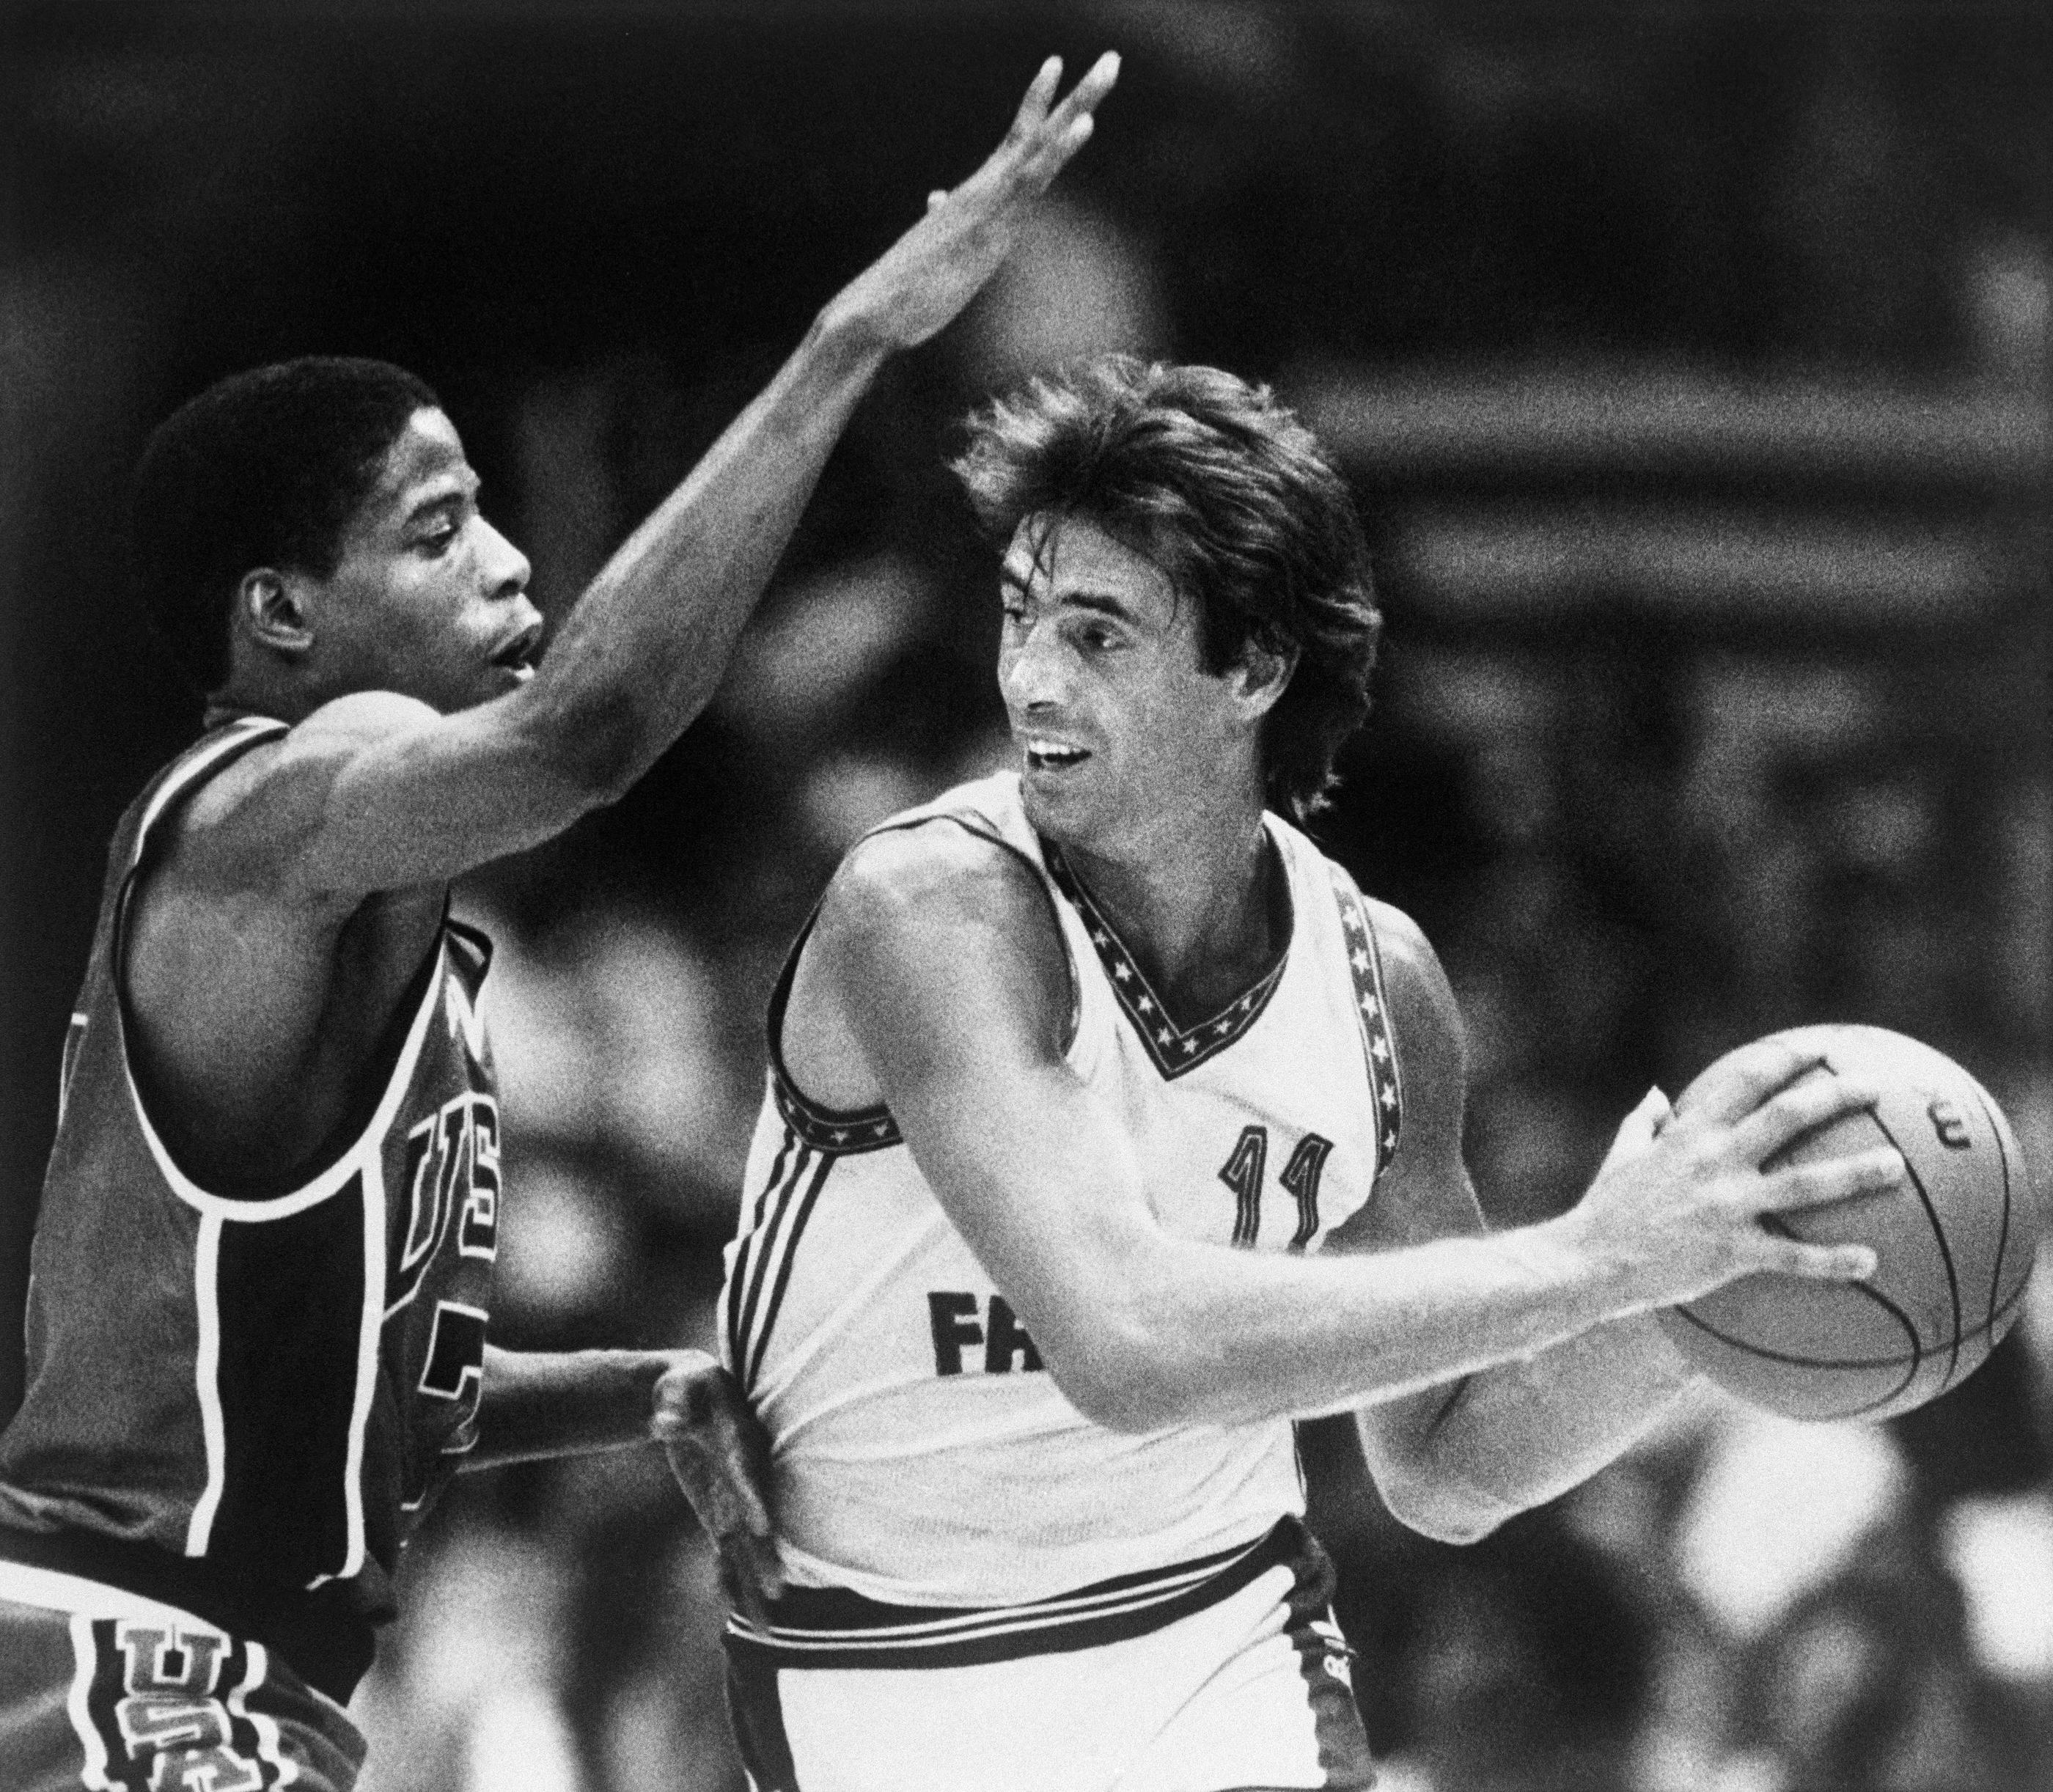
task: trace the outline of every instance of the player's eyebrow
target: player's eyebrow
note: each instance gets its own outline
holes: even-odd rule
[[[436,476],[433,487],[407,506],[403,521],[410,525],[442,509],[466,501],[474,501],[481,489],[481,481],[475,473],[465,469],[460,473]],[[453,480],[453,486],[445,481]]]
[[[1140,626],[1140,618],[1129,605],[1113,593],[1099,591],[1088,588],[1078,588],[1058,591],[1055,595],[1057,607],[1078,609],[1099,614],[1132,626]]]
[[[1117,595],[1088,587],[1076,587],[1057,591],[1050,599],[1057,607],[1081,609],[1104,615],[1132,626],[1140,626],[1140,618],[1131,606]],[[1029,580],[1007,566],[1001,568],[1000,580],[1004,592],[1023,599],[1032,594]]]

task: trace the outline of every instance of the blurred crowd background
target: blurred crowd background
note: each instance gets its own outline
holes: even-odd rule
[[[1014,263],[958,327],[887,373],[850,430],[711,712],[626,802],[464,890],[500,944],[491,982],[510,1165],[495,1337],[515,1346],[704,1342],[762,1071],[763,1003],[787,943],[846,845],[883,815],[1001,761],[993,572],[941,465],[964,408],[1034,367],[1105,348],[1218,364],[1274,383],[1326,440],[1360,493],[1389,619],[1377,707],[1320,835],[1371,891],[1416,915],[1447,961],[1470,1032],[1470,1160],[1494,1219],[1537,1218],[1574,1200],[1627,1106],[1750,1036],[1819,1019],[1897,1027],[1958,1056],[2005,1104],[2045,1189],[2053,1151],[2053,631],[2047,560],[2053,16],[2035,5],[1659,0],[1631,6],[1022,0],[948,5],[673,0],[226,0],[215,5],[16,5],[1,80],[10,172],[0,328],[4,405],[5,950],[0,956],[0,1330],[17,1326],[65,1013],[88,945],[105,839],[120,808],[198,720],[123,597],[123,486],[147,427],[213,377],[296,352],[369,352],[408,364],[442,391],[552,618],[767,375],[824,299],[992,144],[1042,53],[1125,53],[1122,84]],[[1707,1399],[1580,1491],[1461,1551],[1398,1530],[1332,1425],[1303,1434],[1317,1522],[1341,1561],[1358,1694],[1393,1792],[2025,1792],[2053,1784],[2053,1278],[2042,1273],[2018,1328],[1973,1381],[1884,1427],[1797,1427]],[[732,1792],[709,1558],[653,1451],[466,1476],[410,1553],[407,1613],[357,1704],[375,1749],[366,1792]],[[0,1356],[0,1412],[19,1395],[19,1354]]]

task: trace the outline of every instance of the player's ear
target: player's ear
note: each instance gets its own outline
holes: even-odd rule
[[[314,640],[304,596],[292,576],[270,568],[257,568],[245,574],[238,584],[235,601],[235,625],[257,646],[287,657],[299,658],[310,649]]]
[[[1296,645],[1279,640],[1266,640],[1258,635],[1250,637],[1227,674],[1236,699],[1250,721],[1258,721],[1274,706],[1288,685],[1298,662],[1299,651]]]

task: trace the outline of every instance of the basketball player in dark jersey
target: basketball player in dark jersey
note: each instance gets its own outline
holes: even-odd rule
[[[1026,206],[1083,143],[1117,69],[1108,57],[1058,105],[1058,63],[1045,65],[992,157],[831,301],[772,382],[599,575],[544,658],[526,560],[479,513],[477,480],[432,391],[402,370],[368,361],[304,360],[238,376],[201,395],[154,437],[138,477],[138,560],[155,615],[209,694],[206,737],[152,781],[116,830],[95,942],[65,1056],[61,1114],[33,1248],[26,1398],[0,1440],[0,1759],[9,1792],[72,1787],[348,1787],[363,1748],[343,1708],[371,1657],[402,1542],[455,1467],[664,1440],[687,1493],[743,1574],[761,1566],[767,1525],[720,1370],[693,1351],[508,1354],[487,1342],[503,1170],[491,1055],[476,1009],[490,943],[449,915],[450,878],[551,835],[628,788],[705,703],[842,426],[884,359],[944,326],[1003,260]]]

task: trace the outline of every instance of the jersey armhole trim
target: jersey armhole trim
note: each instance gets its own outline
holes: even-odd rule
[[[1366,900],[1345,869],[1329,859],[1328,864],[1342,929],[1351,980],[1352,998],[1376,1119],[1376,1175],[1379,1179],[1396,1157],[1401,1139],[1403,1105],[1401,1070],[1394,1028],[1388,1012],[1385,980],[1379,945]]]
[[[139,1130],[166,1183],[179,1200],[204,1216],[229,1221],[260,1222],[286,1218],[318,1204],[345,1186],[361,1166],[367,1147],[382,1138],[406,1093],[449,968],[447,931],[453,924],[446,914],[418,1007],[381,1095],[367,1124],[325,1169],[298,1189],[271,1198],[241,1199],[214,1194],[194,1182],[175,1161],[155,1126],[135,1079],[128,1032],[128,1000],[124,979],[128,910],[135,877],[143,862],[154,827],[180,794],[189,794],[202,776],[219,771],[243,751],[288,731],[285,724],[272,718],[250,717],[230,725],[216,741],[205,743],[168,776],[151,800],[141,819],[118,896],[107,961],[124,1083]]]
[[[860,1109],[838,1110],[818,1102],[799,1089],[784,1062],[782,1039],[783,1021],[801,953],[818,920],[824,894],[807,915],[794,940],[771,992],[767,1018],[766,1041],[772,1094],[781,1115],[801,1142],[823,1153],[847,1154],[889,1148],[904,1143],[902,1134],[887,1106],[881,1103]],[[948,821],[1014,855],[1028,868],[1047,906],[1067,977],[1070,1000],[1062,1049],[1066,1056],[1074,1045],[1081,1025],[1083,999],[1081,982],[1046,874],[1028,853],[1002,835],[993,822],[976,811],[928,810],[885,824],[864,836],[908,829],[932,821]]]

